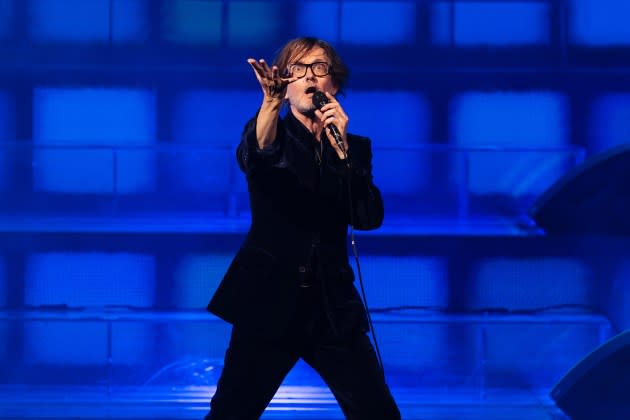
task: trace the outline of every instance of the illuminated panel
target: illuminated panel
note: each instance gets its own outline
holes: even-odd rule
[[[0,307],[5,307],[8,302],[7,294],[8,294],[7,288],[7,284],[6,277],[7,279],[6,271],[6,267],[4,258],[0,257]]]
[[[174,43],[209,45],[217,45],[221,42],[222,24],[222,1],[174,0],[168,0],[163,3],[163,38]]]
[[[426,307],[443,308],[447,306],[449,295],[446,264],[443,259],[434,257],[378,256],[371,255],[361,259],[361,269],[368,306],[372,311],[381,314],[383,309],[390,309],[385,314],[411,315],[425,313]],[[387,364],[398,369],[423,368],[439,365],[447,365],[448,329],[441,323],[430,325],[415,322],[397,324],[381,323],[377,324],[378,337],[383,353],[387,355]],[[352,263],[355,275],[357,271],[353,260]],[[359,287],[358,278],[354,284]]]
[[[357,1],[342,2],[341,27],[341,41],[352,44],[386,45],[407,44],[414,44],[416,32],[416,10],[415,1],[397,2]]]
[[[488,325],[483,331],[484,343],[483,350],[485,358],[483,364],[485,383],[494,388],[509,388],[517,384],[538,389],[550,389],[570,370],[581,360],[601,344],[604,334],[611,326],[607,323],[601,322],[597,324],[577,320],[573,322],[553,322],[550,315],[547,323],[535,322],[526,322],[498,323]],[[543,313],[536,317],[545,317]]]
[[[116,42],[137,41],[143,41],[148,39],[149,33],[148,10],[148,3],[152,0],[113,0],[111,5],[112,9],[112,20],[111,24],[112,28],[112,41]]]
[[[156,350],[156,332],[157,322],[152,322],[144,319],[139,321],[129,322],[124,322],[120,321],[112,323],[111,338],[111,356],[113,365],[133,365],[137,367],[143,365],[149,364],[157,358],[161,357],[161,349]]]
[[[178,362],[169,366],[169,370],[154,377],[148,385],[165,383],[172,387],[172,371],[180,372],[181,384],[185,386],[215,386],[221,373],[226,349],[230,340],[231,330],[231,324],[218,319],[210,323],[213,319],[213,315],[207,314],[207,322],[191,322],[171,323],[164,325],[164,333],[161,337],[165,345],[161,350],[167,353],[169,358]],[[206,301],[202,307],[206,307]]]
[[[465,46],[482,45],[526,45],[547,44],[549,40],[549,5],[542,2],[482,2],[464,1],[453,4],[444,2],[435,2],[432,7],[432,33],[436,44],[452,44]]]
[[[30,0],[29,7],[29,28],[32,39],[39,42],[55,42],[104,43],[108,42],[142,40],[147,38],[146,9],[147,5],[146,0]]]
[[[175,141],[183,143],[199,143],[231,147],[233,151],[237,145],[246,122],[255,116],[263,95],[259,90],[249,91],[230,91],[198,90],[196,91],[182,92],[176,100],[173,113],[173,134]]]
[[[29,321],[24,324],[24,362],[33,365],[42,364],[72,366],[89,366],[96,369],[102,368],[104,373],[108,363],[118,366],[135,364],[138,368],[141,363],[150,363],[157,354],[154,333],[154,324],[147,322],[125,322],[110,319],[111,335],[108,334],[108,321],[89,321],[77,319],[70,321],[55,320],[51,321]],[[61,374],[51,380],[57,385],[68,383],[77,384],[77,379],[70,371],[67,376]]]
[[[333,42],[337,41],[339,36],[339,26],[338,21],[339,9],[339,5],[337,1],[303,1],[296,4],[297,10],[296,25],[302,33],[309,34],[313,36]],[[325,16],[325,19],[317,18],[320,16]]]
[[[7,92],[0,90],[0,140],[14,140],[15,123],[14,120],[15,115],[14,110],[14,104],[12,103],[12,99]]]
[[[38,191],[73,192],[128,193],[153,190],[155,181],[153,152],[147,149],[115,151],[115,147],[128,145],[149,146],[155,143],[156,127],[155,94],[148,91],[125,89],[91,89],[37,88],[34,93],[33,116],[33,141],[36,148],[34,152],[34,188]],[[107,146],[98,148],[94,146]]]
[[[603,308],[606,312],[609,319],[611,319],[614,325],[621,330],[625,330],[630,328],[630,310],[628,310],[628,304],[630,297],[630,282],[627,281],[630,277],[630,259],[626,256],[615,263],[615,268],[610,275],[611,289],[612,292],[609,296],[608,302],[604,303],[605,307]]]
[[[14,140],[15,129],[14,106],[6,92],[0,90],[0,190],[6,189],[9,185],[11,177],[11,162],[15,160],[15,156],[12,156],[14,149],[2,146],[1,141]]]
[[[183,258],[177,265],[174,275],[174,282],[173,303],[177,308],[194,309],[205,308],[214,292],[218,286],[234,256],[233,254],[211,254],[207,255],[193,255]]]
[[[31,321],[24,324],[24,359],[31,364],[49,364],[69,366],[88,366],[105,368],[106,364],[111,363],[118,366],[123,365],[138,365],[149,363],[160,354],[155,345],[154,324],[147,322],[124,322],[116,320],[111,321],[111,336],[108,336],[108,323],[104,321],[64,320],[55,321]],[[54,378],[55,384],[71,383],[76,386],[76,379],[70,375]],[[111,347],[111,360],[109,353]]]
[[[0,40],[8,37],[12,31],[13,27],[13,0],[0,0]]]
[[[153,257],[141,254],[111,253],[81,253],[58,252],[33,254],[26,260],[24,300],[26,305],[67,305],[73,307],[87,307],[111,305],[118,305],[138,307],[151,307],[154,301],[155,262]]]
[[[366,294],[371,309],[382,308],[389,308],[405,306],[418,306],[445,307],[448,303],[448,293],[447,268],[445,263],[441,258],[394,256],[371,256],[361,259],[361,269],[364,279]]]
[[[56,364],[72,366],[99,365],[106,366],[108,351],[107,328],[107,323],[94,321],[90,322],[36,321],[32,321],[24,323],[24,359],[31,364]],[[55,382],[62,382],[64,378],[58,378]]]
[[[350,117],[349,132],[371,138],[373,150],[373,173],[375,181],[384,194],[404,194],[416,191],[426,183],[427,178],[426,174],[427,166],[423,162],[428,156],[420,151],[406,148],[428,143],[430,128],[430,113],[428,101],[423,95],[410,92],[380,91],[351,91],[344,97],[339,98],[346,112]],[[379,119],[374,119],[374,104],[389,104],[379,108]]]
[[[49,41],[102,42],[107,40],[109,36],[109,5],[107,0],[31,0],[29,6],[29,29],[33,39],[39,41]]]
[[[473,275],[470,290],[467,295],[471,309],[542,310],[533,316],[539,317],[563,312],[543,309],[559,305],[585,305],[585,309],[599,305],[598,293],[593,284],[592,268],[579,259],[538,257],[517,259],[511,258],[488,259],[479,263]],[[514,377],[533,384],[551,386],[578,360],[594,348],[601,337],[601,325],[589,326],[577,321],[573,323],[532,323],[526,322],[488,325],[485,347],[487,362],[485,367],[489,381],[504,380],[514,384]],[[513,376],[506,377],[506,372],[512,372]]]
[[[531,151],[537,148],[560,148],[568,145],[567,130],[568,122],[566,98],[559,94],[551,92],[507,93],[490,93],[472,92],[459,95],[451,104],[450,113],[450,128],[453,145],[466,148],[487,147],[493,149],[457,157],[466,159],[465,163],[459,158],[460,172],[455,178],[460,182],[467,182],[470,190],[475,193],[503,193],[516,194],[525,190],[538,192],[542,185],[548,185],[560,175],[559,171],[563,170],[562,162],[556,161],[557,156],[539,151]],[[514,148],[518,151],[504,151],[505,148]]]
[[[604,2],[600,0],[574,0],[568,2],[569,10],[569,37],[571,42],[575,44],[598,46],[630,45],[630,26],[627,19],[630,15],[630,2],[623,0],[611,0]]]
[[[454,7],[452,2],[434,2],[431,6],[431,38],[433,42],[438,45],[449,45],[453,43],[453,26],[452,22],[454,13]]]
[[[485,260],[478,265],[474,279],[475,284],[468,296],[471,307],[482,308],[534,309],[553,305],[566,304],[590,304],[594,293],[589,284],[589,269],[581,262],[577,260],[557,258],[516,259],[498,258]]]
[[[220,91],[200,90],[181,93],[175,101],[173,116],[173,135],[176,143],[190,143],[219,146],[212,149],[204,149],[198,150],[193,147],[174,156],[168,161],[169,177],[173,184],[186,191],[202,191],[224,194],[233,191],[235,182],[242,177],[235,158],[235,150],[246,122],[255,116],[262,94],[258,91]]]
[[[609,94],[599,97],[593,104],[590,118],[589,137],[589,144],[591,151],[598,152],[602,151],[620,144],[628,144],[630,141],[630,93],[619,93],[617,94]]]
[[[11,363],[14,361],[9,359],[10,356],[9,349],[14,346],[11,339],[9,335],[9,322],[0,322],[0,359],[7,363]]]
[[[289,20],[293,20],[294,16],[288,16],[282,2],[246,1],[233,1],[228,3],[228,38],[229,44],[244,46],[265,44],[276,39],[280,28]]]

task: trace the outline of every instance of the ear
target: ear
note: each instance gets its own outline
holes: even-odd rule
[[[333,96],[337,96],[336,95],[339,90],[338,86],[334,84],[333,85],[333,90],[332,88],[331,93]]]

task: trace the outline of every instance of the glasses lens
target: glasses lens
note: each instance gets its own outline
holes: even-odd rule
[[[302,64],[294,64],[290,66],[290,68],[291,74],[295,77],[303,77],[306,73],[306,66]]]
[[[321,62],[317,62],[312,64],[312,68],[313,72],[316,76],[324,76],[328,74],[329,67],[327,63]]]
[[[300,63],[292,64],[289,68],[292,75],[299,78],[305,76],[308,68],[310,67],[312,72],[315,76],[321,77],[325,76],[329,74],[329,64],[325,62],[316,62],[311,64],[304,64]]]

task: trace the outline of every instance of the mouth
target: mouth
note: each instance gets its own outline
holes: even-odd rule
[[[317,91],[316,87],[312,86],[310,87],[309,87],[305,90],[305,94],[312,94]]]

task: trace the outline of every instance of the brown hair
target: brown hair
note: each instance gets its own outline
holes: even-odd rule
[[[316,47],[322,48],[331,62],[331,70],[330,75],[333,82],[339,91],[343,91],[344,87],[349,75],[349,71],[331,44],[323,40],[313,37],[301,37],[290,40],[282,47],[277,54],[273,64],[277,66],[281,74],[285,73],[289,65],[298,61],[311,50]]]

